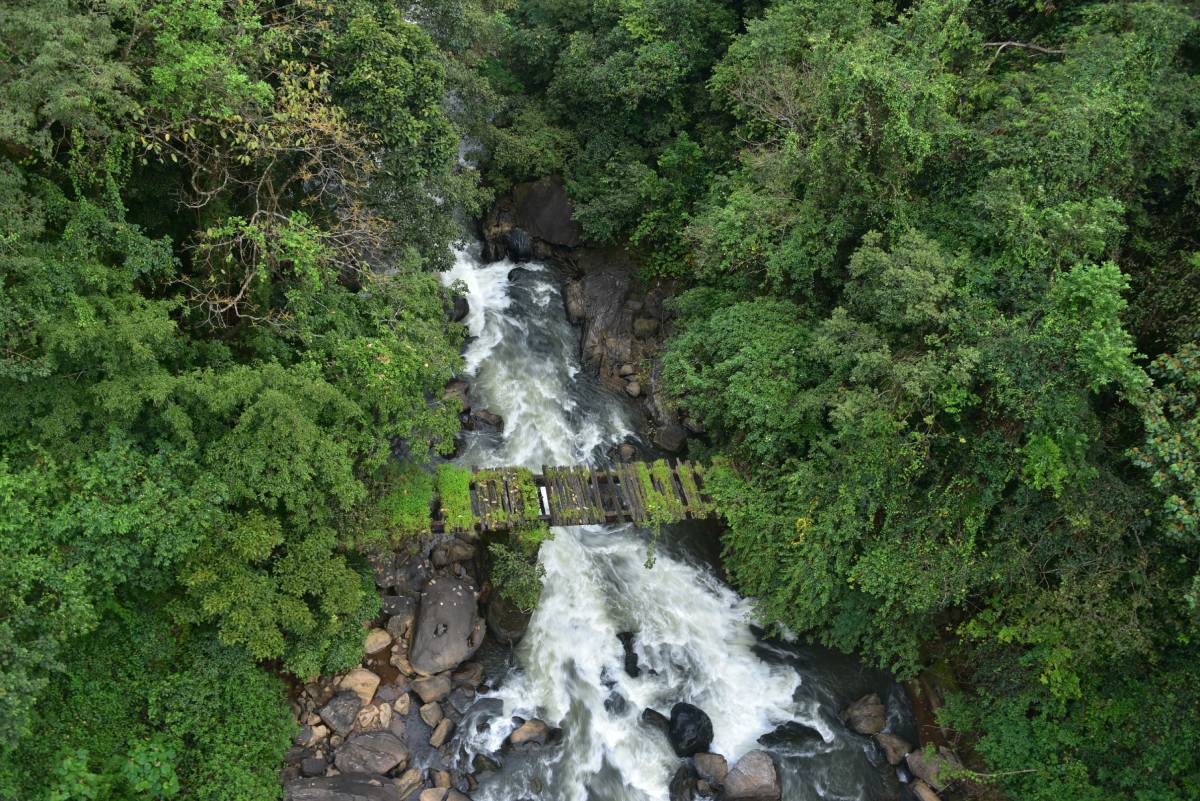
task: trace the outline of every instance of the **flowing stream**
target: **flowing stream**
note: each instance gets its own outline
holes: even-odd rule
[[[775,755],[783,773],[783,799],[890,799],[901,793],[895,775],[870,740],[847,731],[836,715],[845,704],[871,690],[887,701],[890,729],[911,735],[911,720],[901,692],[887,676],[861,667],[850,658],[814,648],[764,640],[753,624],[752,607],[722,582],[706,553],[713,550],[712,527],[691,523],[662,532],[653,567],[646,567],[648,533],[627,525],[556,528],[540,553],[546,576],[541,602],[502,676],[488,676],[495,689],[477,703],[459,727],[458,746],[464,764],[483,753],[501,764],[498,770],[480,774],[476,801],[668,801],[670,779],[681,763],[662,734],[638,722],[644,707],[668,714],[677,701],[691,702],[710,714],[714,731],[713,749],[732,762],[749,750],[762,747]],[[503,435],[469,432],[459,462],[481,466],[601,463],[612,446],[633,435],[633,416],[624,399],[608,392],[580,368],[578,331],[566,321],[557,275],[543,264],[480,263],[476,250],[462,250],[443,280],[464,284],[471,308],[466,323],[472,338],[464,351],[473,407],[490,409],[506,419]],[[562,739],[534,753],[513,753],[502,748],[515,716],[541,719],[563,730]],[[640,671],[636,679],[625,671],[625,651],[617,634],[631,632]]]

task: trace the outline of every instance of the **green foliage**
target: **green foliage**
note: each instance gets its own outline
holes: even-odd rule
[[[434,491],[434,476],[417,465],[409,465],[403,468],[390,470],[385,482],[388,489],[380,503],[393,534],[390,542],[394,545],[405,539],[414,538],[430,532],[430,517]]]
[[[501,542],[496,542],[489,546],[491,578],[500,596],[524,612],[531,612],[537,605],[546,570],[535,559],[531,560],[520,548],[514,549]]]
[[[447,463],[438,465],[436,475],[436,491],[439,497],[447,531],[473,532],[478,520],[474,513],[470,489],[471,475],[469,470]]]

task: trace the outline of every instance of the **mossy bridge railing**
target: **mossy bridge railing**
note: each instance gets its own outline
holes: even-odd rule
[[[608,467],[543,467],[540,474],[525,468],[495,468],[470,470],[442,464],[437,471],[431,505],[431,531],[438,533],[457,533],[511,530],[536,525],[565,526],[629,522],[651,526],[710,517],[716,511],[705,489],[703,468],[686,461],[660,461],[623,463]]]

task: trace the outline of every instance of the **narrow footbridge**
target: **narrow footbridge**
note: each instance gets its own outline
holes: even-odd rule
[[[661,461],[624,463],[606,468],[578,466],[556,467],[543,466],[540,475],[526,468],[501,468],[472,470],[468,475],[449,480],[440,475],[432,506],[431,527],[434,532],[499,531],[538,525],[563,526],[631,522],[648,526],[712,517],[716,509],[705,489],[703,468],[686,461]]]

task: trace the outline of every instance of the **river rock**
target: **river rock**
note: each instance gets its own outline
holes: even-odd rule
[[[625,390],[628,395],[635,398],[641,395],[641,386],[639,382],[635,381],[631,381],[625,385]]]
[[[694,755],[694,762],[697,772],[701,778],[713,785],[723,785],[728,772],[727,761],[723,755],[712,753],[705,752]]]
[[[638,663],[638,657],[634,649],[634,642],[635,634],[632,632],[621,632],[616,635],[621,642],[624,653],[624,669],[627,675],[633,678],[639,677],[641,672]]]
[[[533,745],[544,745],[549,738],[551,730],[548,724],[538,719],[532,719],[523,723],[509,735],[509,741],[512,746]]]
[[[397,767],[402,767],[407,763],[408,753],[403,742],[389,731],[374,731],[352,736],[335,752],[335,767],[344,774],[355,773],[385,773]]]
[[[444,716],[441,706],[436,702],[430,702],[425,704],[420,708],[419,713],[422,720],[431,728],[435,726],[441,721]]]
[[[316,777],[323,776],[326,772],[328,765],[327,761],[322,757],[311,756],[301,760],[299,767],[302,776],[307,777]]]
[[[440,701],[448,695],[452,686],[449,676],[442,674],[434,676],[420,678],[413,681],[411,689],[419,696],[424,704]]]
[[[389,780],[381,776],[363,775],[337,775],[339,776],[300,779],[286,783],[284,789],[286,801],[405,801],[394,784]]]
[[[932,749],[920,749],[907,754],[905,762],[914,776],[924,781],[937,790],[944,789],[949,780],[945,778],[944,774],[956,771],[960,771],[964,768],[956,755],[946,746],[940,746],[935,753]]]
[[[696,788],[696,778],[686,765],[681,765],[676,771],[669,783],[669,801],[692,801]]]
[[[823,743],[824,739],[820,731],[811,726],[795,721],[788,721],[770,732],[759,737],[757,742],[773,750],[783,747],[789,747],[793,749],[806,749],[817,743]]]
[[[768,753],[758,750],[753,750],[744,755],[731,769],[725,779],[723,798],[727,801],[780,801],[782,794],[780,779],[773,760]]]
[[[369,731],[389,728],[393,715],[393,709],[387,702],[363,707],[359,712],[356,719],[356,728],[360,731]]]
[[[483,639],[484,623],[477,613],[474,585],[468,581],[456,578],[433,578],[426,583],[414,625],[414,632],[408,660],[416,671],[426,675],[439,673],[457,667],[477,650]]]
[[[473,413],[470,428],[473,430],[488,433],[502,433],[505,425],[503,417],[495,413],[488,409],[483,409]]]
[[[359,711],[364,704],[358,694],[354,691],[346,690],[335,694],[326,705],[319,710],[318,714],[327,726],[334,731],[343,736],[349,732],[355,723]]]
[[[621,444],[618,450],[619,459],[624,462],[630,462],[636,457],[637,453],[636,447],[632,444],[627,442]]]
[[[524,612],[504,598],[494,596],[488,604],[487,613],[487,628],[497,640],[505,644],[514,645],[521,639],[527,629],[532,614]]]
[[[915,779],[910,786],[917,801],[941,801],[936,792],[923,779]]]
[[[618,372],[621,377],[629,377],[634,375],[635,371],[635,366],[631,363],[626,363],[621,365]]]
[[[393,709],[396,716],[404,717],[409,714],[411,705],[411,696],[406,692],[402,692],[393,704]]]
[[[578,247],[582,242],[582,230],[573,217],[574,209],[569,196],[561,182],[551,179],[542,179],[537,181],[518,184],[512,189],[513,207],[517,222],[526,229],[531,236],[553,245],[571,248]]]
[[[443,718],[434,728],[429,741],[430,745],[435,748],[440,748],[449,738],[453,730],[453,723],[448,719]]]
[[[655,443],[662,449],[671,453],[677,453],[681,451],[686,443],[687,433],[683,426],[673,423],[668,423],[657,428],[654,437]]]
[[[462,294],[452,293],[449,299],[449,317],[452,323],[462,322],[469,314],[470,308],[468,298]]]
[[[673,706],[669,721],[668,737],[675,752],[680,757],[688,757],[700,752],[707,751],[712,742],[713,734],[712,724],[708,715],[696,706],[681,701]]]
[[[842,713],[842,720],[854,731],[862,735],[869,736],[879,733],[885,726],[885,708],[880,698],[877,694],[872,693],[859,699],[848,706]]]
[[[469,797],[455,789],[451,788],[436,787],[423,790],[418,797],[419,801],[470,801]]]
[[[666,716],[650,708],[645,708],[640,717],[640,721],[642,724],[658,730],[668,737],[670,736],[670,721]]]
[[[392,636],[385,630],[381,628],[374,628],[368,634],[365,643],[364,648],[365,654],[375,654],[387,648],[392,643]]]
[[[876,741],[882,749],[889,764],[895,766],[904,761],[906,755],[912,751],[912,746],[904,739],[894,734],[887,732],[881,732],[875,736]]]
[[[409,768],[393,781],[401,799],[408,799],[416,789],[420,787],[423,783],[423,774],[419,769],[413,768]]]
[[[364,706],[370,703],[380,683],[380,677],[366,668],[357,668],[347,673],[341,680],[339,684],[339,689],[353,691],[359,698]]]
[[[483,681],[484,675],[484,669],[483,665],[477,662],[469,662],[463,664],[459,669],[452,674],[451,679],[453,685],[457,687],[469,687],[473,689],[478,687]]]

